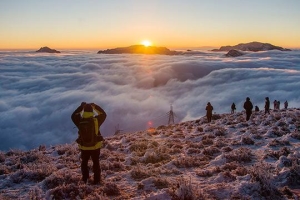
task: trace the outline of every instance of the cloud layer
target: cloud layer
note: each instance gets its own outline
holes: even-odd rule
[[[101,129],[104,136],[114,135],[116,125],[125,132],[143,130],[150,126],[159,126],[168,122],[168,114],[171,104],[176,115],[175,122],[197,119],[205,114],[205,106],[209,100],[214,107],[214,113],[225,113],[230,112],[230,105],[234,102],[240,112],[245,99],[248,95],[254,104],[263,110],[264,98],[268,95],[271,101],[279,100],[283,103],[287,99],[291,107],[300,107],[300,51],[285,52],[275,51],[255,53],[250,53],[238,58],[227,58],[221,53],[204,52],[200,54],[180,56],[134,55],[99,55],[94,52],[80,51],[69,51],[58,55],[40,54],[28,52],[0,52],[0,131],[0,150],[7,150],[11,148],[29,149],[37,147],[41,144],[50,145],[73,142],[77,136],[77,131],[71,121],[70,116],[82,101],[98,103],[106,112],[108,116]]]

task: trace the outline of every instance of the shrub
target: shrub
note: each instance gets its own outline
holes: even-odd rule
[[[300,167],[298,161],[295,159],[292,160],[292,166],[288,169],[290,170],[287,177],[287,182],[289,186],[299,186],[300,184]]]
[[[185,157],[180,157],[176,158],[173,160],[173,164],[177,167],[181,168],[186,167],[197,167],[202,166],[208,163],[209,159],[207,156],[183,156]]]
[[[292,134],[291,132],[291,137],[295,139],[300,140],[300,133],[298,132],[293,132]]]
[[[227,146],[224,147],[220,150],[223,152],[229,152],[233,150],[231,147]]]
[[[254,141],[249,137],[243,137],[242,139],[242,143],[248,145],[254,145]]]
[[[196,172],[197,175],[201,177],[211,177],[213,174],[214,173],[210,170],[200,170]]]
[[[206,139],[202,139],[202,144],[205,145],[212,145],[213,144],[213,140],[208,138],[204,138]]]
[[[116,184],[114,183],[106,183],[104,187],[103,192],[109,196],[113,195],[118,196],[116,195],[120,195],[120,190]]]
[[[204,148],[203,153],[205,155],[212,156],[217,153],[221,152],[220,151],[218,148],[214,147],[207,147],[209,148]]]
[[[216,128],[218,129],[214,131],[215,136],[225,136],[226,134],[226,129],[224,128]]]
[[[290,142],[287,140],[282,141],[275,139],[271,141],[268,145],[269,146],[274,146],[272,147],[281,146],[290,145]]]
[[[231,163],[227,163],[222,166],[222,171],[226,170],[230,171],[235,170],[238,166],[237,162],[229,162]]]
[[[234,171],[233,169],[233,173],[234,173],[238,176],[244,176],[248,174],[248,171],[245,167],[241,166],[242,167],[237,167]]]
[[[188,149],[187,150],[187,154],[198,154],[202,151],[200,149],[196,148],[190,148]]]
[[[276,187],[273,181],[272,174],[272,168],[270,164],[267,164],[262,162],[258,164],[255,164],[250,170],[251,182],[258,182],[260,186],[260,191],[259,191],[261,196],[266,197],[269,199],[280,199],[282,195],[278,189]]]
[[[130,173],[132,178],[136,180],[142,180],[151,176],[152,175],[148,172],[149,170],[139,165],[138,166],[133,168]]]
[[[86,199],[86,195],[87,196],[93,192],[92,188],[85,185],[76,184],[72,183],[72,184],[65,185],[61,185],[61,186],[48,191],[47,194],[50,198],[51,195],[51,199]],[[48,199],[47,197],[46,199]]]
[[[166,179],[168,178],[155,177],[157,178],[154,178],[153,182],[156,188],[159,189],[168,188],[170,184],[168,180]]]
[[[281,156],[288,156],[290,154],[290,150],[286,147],[281,147],[283,148],[279,148],[281,149],[277,151],[270,151],[265,155],[268,155],[264,158],[267,158],[269,156],[274,158],[278,160]]]
[[[153,152],[146,152],[144,156],[145,156],[144,163],[152,163],[152,164],[161,162],[162,161],[167,161],[171,159],[171,156],[169,154],[158,152],[160,151],[155,151]]]
[[[203,132],[203,128],[199,126],[198,128],[197,126],[197,131],[199,132]]]
[[[54,173],[45,179],[44,183],[44,187],[48,188],[46,189],[50,189],[66,184],[70,184],[72,183],[77,184],[79,183],[81,179],[80,176],[75,176],[72,174],[67,170],[61,170],[55,173]]]
[[[231,162],[235,161],[240,162],[251,162],[252,160],[252,155],[251,150],[243,147],[236,149],[226,154],[225,153],[225,157],[227,161],[227,162]]]
[[[170,189],[169,188],[169,192],[172,197],[173,200],[188,200],[201,199],[205,199],[205,198],[201,192],[197,188],[193,187],[191,180],[189,181],[187,181],[182,178]]]

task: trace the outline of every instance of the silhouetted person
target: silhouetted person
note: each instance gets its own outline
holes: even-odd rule
[[[265,100],[265,114],[268,114],[266,113],[270,114],[270,104],[269,97],[266,97]]]
[[[280,101],[277,101],[277,109],[280,110]]]
[[[246,111],[246,120],[248,121],[249,120],[252,113],[253,106],[252,102],[251,102],[249,97],[247,97],[245,103],[244,104],[244,108]]]
[[[274,100],[273,105],[274,103],[274,110],[278,109],[277,108],[277,100]]]
[[[255,106],[255,111],[258,112],[259,111],[259,107],[257,106]]]
[[[235,103],[232,103],[231,108],[231,114],[233,114],[235,112],[236,108]]]
[[[211,122],[212,117],[212,113],[213,107],[210,103],[211,102],[208,102],[206,108],[206,112],[207,110],[206,114],[208,122]]]
[[[101,171],[99,162],[100,150],[102,146],[103,139],[100,132],[100,127],[106,118],[106,113],[102,108],[97,105],[93,103],[89,104],[82,102],[80,106],[73,112],[71,118],[73,122],[79,130],[79,137],[76,141],[81,151],[81,163],[82,181],[86,184],[89,177],[88,161],[91,157],[93,164],[94,180],[93,184],[99,184],[101,180]],[[92,122],[93,126],[88,125],[92,129],[85,128],[86,132],[84,133],[89,133],[94,134],[92,140],[90,136],[88,141],[82,133],[82,126],[87,126],[87,124]],[[97,115],[94,116],[96,111]],[[89,144],[86,142],[89,141]],[[89,134],[84,134],[87,135]]]
[[[284,103],[284,108],[287,109],[288,107],[288,102],[286,100]]]

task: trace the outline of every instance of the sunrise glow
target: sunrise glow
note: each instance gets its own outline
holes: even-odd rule
[[[70,6],[70,1],[46,1],[32,0],[28,3],[22,0],[0,1],[0,22],[1,26],[0,49],[36,49],[46,46],[60,50],[67,49],[101,49],[123,47],[139,44],[147,47],[152,46],[165,47],[173,50],[178,49],[202,48],[213,49],[222,46],[233,45],[255,41],[272,44],[286,48],[300,48],[300,28],[299,24],[300,14],[299,10],[300,2],[296,0],[286,1],[275,1],[271,4],[267,1],[254,0],[250,1],[218,1],[217,6],[215,1],[206,0],[196,1],[179,1],[175,4],[171,1],[136,1],[132,0],[116,2],[112,1],[77,1]],[[211,18],[207,16],[216,16]],[[117,7],[123,9],[115,9]],[[273,13],[281,13],[276,15]]]
[[[147,47],[150,46],[152,46],[152,42],[148,40],[145,40],[141,42],[141,44]]]

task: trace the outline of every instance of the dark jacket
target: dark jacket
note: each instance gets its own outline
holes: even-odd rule
[[[246,111],[247,112],[252,112],[253,106],[252,102],[250,100],[246,100],[244,104],[244,108]]]
[[[265,102],[265,109],[268,110],[270,109],[270,103],[269,99],[266,99]]]
[[[207,104],[206,108],[207,114],[205,115],[210,116],[212,116],[213,105],[212,107],[211,104]]]

